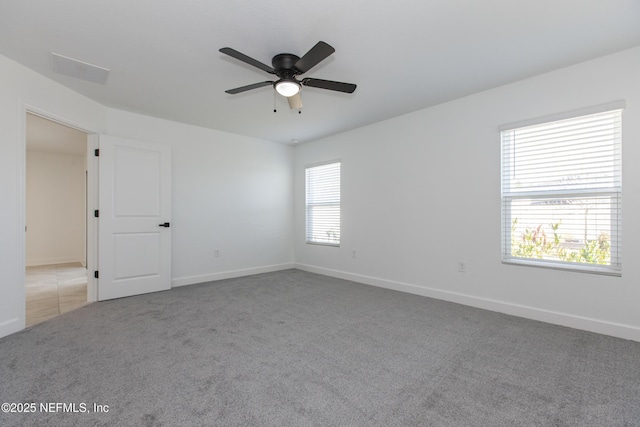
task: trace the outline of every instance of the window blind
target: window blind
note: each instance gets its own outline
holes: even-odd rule
[[[336,162],[306,168],[306,239],[307,243],[321,244],[339,246],[340,242],[340,174],[341,162]]]
[[[613,274],[620,274],[622,257],[621,234],[621,131],[622,109],[608,111],[528,126],[502,130],[502,204],[503,262],[533,261],[537,264]]]

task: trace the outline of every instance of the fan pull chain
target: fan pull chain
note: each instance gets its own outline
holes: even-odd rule
[[[276,107],[276,95],[275,91],[273,91],[274,99],[273,97],[274,101],[274,107],[273,112],[275,113],[277,112]]]

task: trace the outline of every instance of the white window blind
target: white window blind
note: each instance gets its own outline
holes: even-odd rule
[[[608,111],[528,126],[502,130],[502,235],[503,261],[620,275],[622,254],[621,237],[621,131],[622,109]]]
[[[307,243],[321,244],[339,246],[340,242],[340,162],[335,162],[306,168],[306,239]]]

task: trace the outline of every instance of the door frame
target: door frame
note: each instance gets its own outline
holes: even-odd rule
[[[26,279],[25,275],[26,265],[26,137],[26,118],[28,113],[33,114],[71,128],[79,130],[87,134],[87,199],[86,204],[87,210],[86,214],[87,220],[86,239],[87,251],[86,255],[87,271],[87,302],[97,302],[97,281],[92,274],[97,264],[97,246],[98,224],[94,217],[88,213],[93,212],[97,207],[98,162],[93,155],[95,147],[93,146],[91,136],[100,133],[90,127],[43,109],[19,101],[19,115],[18,131],[20,146],[18,152],[18,165],[19,205],[18,249],[20,261],[18,267],[22,285],[20,290],[21,302],[22,330],[26,325]]]

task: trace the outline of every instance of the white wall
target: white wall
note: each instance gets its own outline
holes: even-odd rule
[[[308,270],[579,328],[640,340],[640,262],[640,245],[635,244],[640,238],[640,150],[640,47],[522,81],[345,133],[298,146],[295,155],[295,254],[297,266]],[[601,104],[626,99],[623,127],[623,273],[621,278],[501,264],[500,257],[500,141],[498,127],[503,124]],[[342,246],[337,248],[304,244],[304,165],[338,158],[342,160]],[[462,274],[457,271],[458,260],[466,261],[468,271]]]
[[[85,156],[72,154],[27,150],[26,165],[26,216],[27,220],[26,245],[26,262],[27,266],[77,262],[85,263],[85,224],[86,220],[85,197]]]

